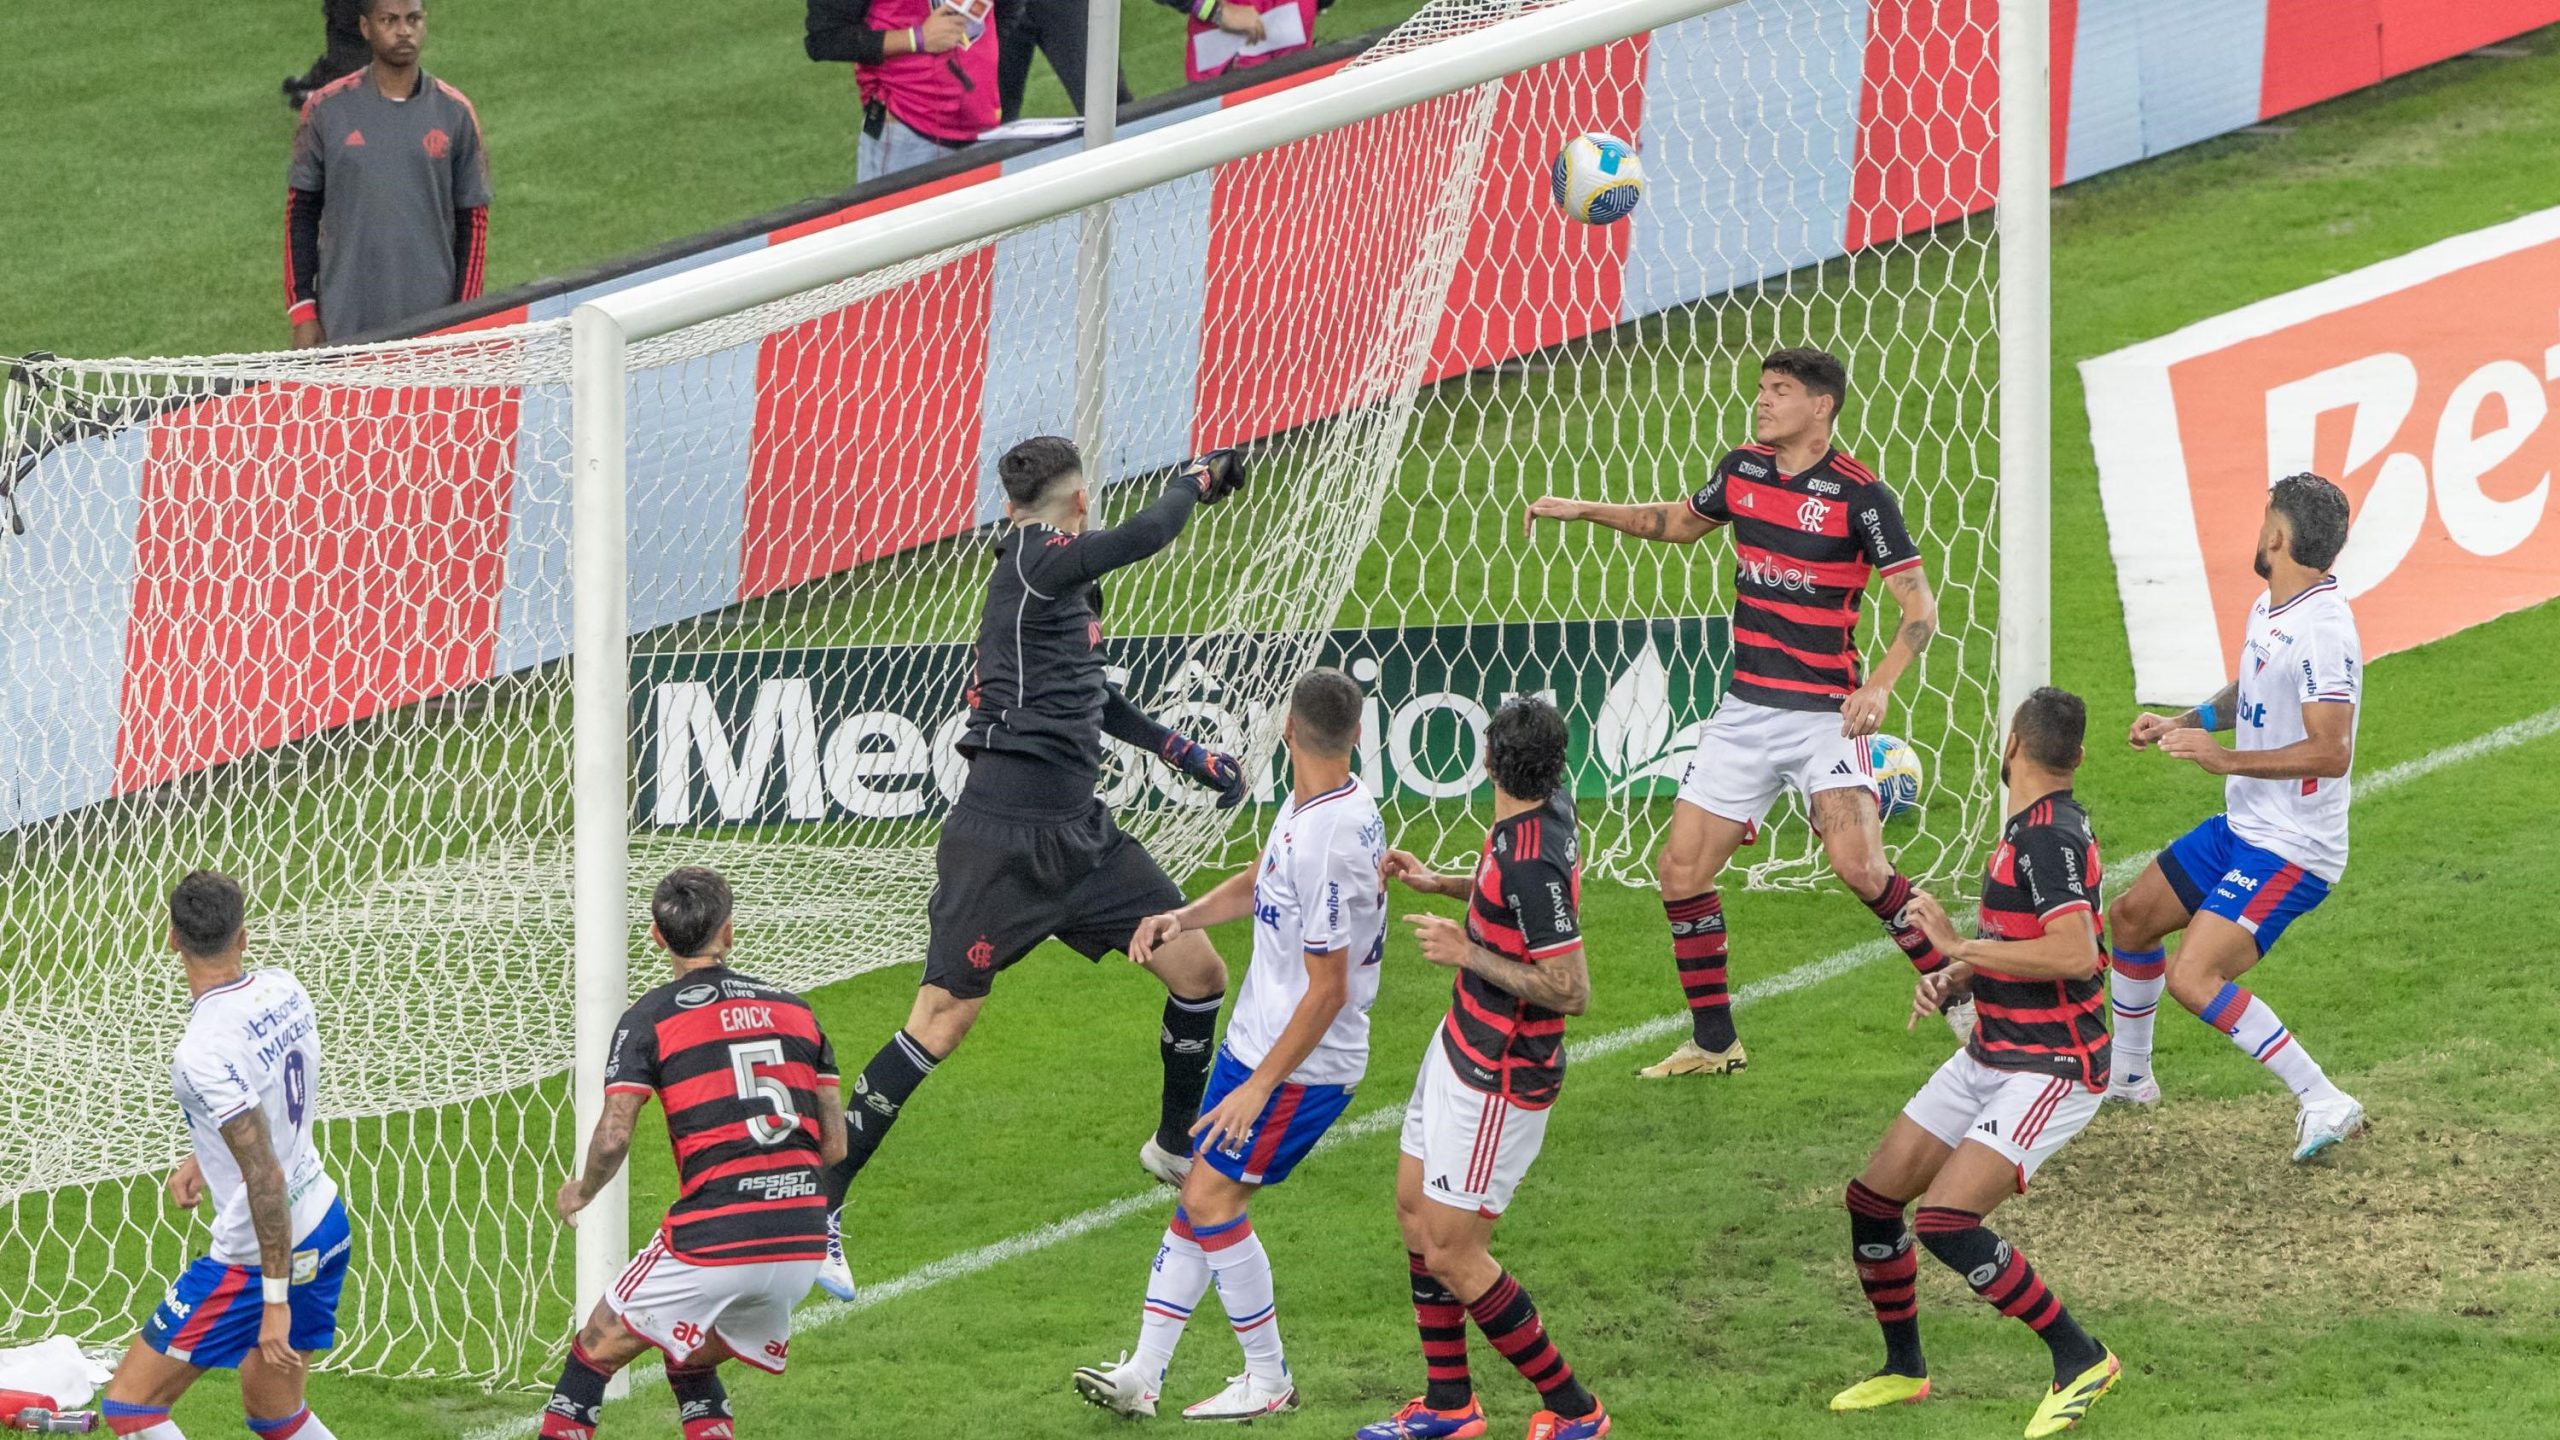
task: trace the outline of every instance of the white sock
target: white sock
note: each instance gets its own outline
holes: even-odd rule
[[[184,1440],[183,1434],[174,1421],[164,1421],[139,1431],[129,1432],[122,1440]]]
[[[2224,1031],[2241,1050],[2267,1067],[2304,1103],[2328,1100],[2339,1094],[2320,1067],[2290,1033],[2266,1003],[2235,984],[2226,982],[2201,1014],[2207,1022]]]
[[[1209,1287],[1211,1275],[1208,1261],[1184,1213],[1178,1206],[1155,1258],[1148,1283],[1135,1362],[1160,1384],[1188,1319]]]
[[[2165,950],[2156,948],[2146,952],[2112,951],[2112,972],[2109,988],[2113,1014],[2112,1039],[2113,1072],[2116,1080],[2130,1085],[2150,1074],[2154,1020],[2165,986]]]
[[[1267,1253],[1247,1216],[1240,1215],[1225,1226],[1203,1231],[1200,1238],[1221,1299],[1242,1347],[1249,1375],[1270,1386],[1280,1384],[1288,1374],[1277,1320],[1273,1279]]]
[[[262,1440],[337,1440],[332,1431],[305,1406],[289,1416],[274,1420],[251,1418],[248,1422],[249,1429]]]

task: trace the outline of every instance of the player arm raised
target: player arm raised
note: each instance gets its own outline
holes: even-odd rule
[[[1183,532],[1197,507],[1217,503],[1244,488],[1246,471],[1241,457],[1232,449],[1220,449],[1186,462],[1167,482],[1165,492],[1156,503],[1117,526],[1081,532],[1065,542],[1054,557],[1043,558],[1039,572],[1039,587],[1053,591],[1065,586],[1088,583],[1109,572],[1150,557],[1170,545]]]
[[[574,1225],[575,1218],[618,1173],[628,1154],[638,1113],[650,1097],[643,1091],[612,1088],[608,1093],[589,1145],[584,1172],[564,1185],[556,1198],[556,1209],[563,1220]],[[842,1121],[839,1101],[837,1136],[842,1142]]]
[[[263,1112],[253,1106],[221,1125],[220,1134],[240,1172],[259,1250],[263,1305],[258,1342],[259,1353],[270,1363],[287,1369],[300,1369],[303,1360],[290,1344],[291,1314],[287,1291],[292,1273],[292,1217],[285,1176],[274,1151]]]
[[[1186,930],[1201,930],[1243,918],[1252,913],[1257,868],[1249,867],[1226,878],[1221,883],[1182,908],[1153,916],[1141,922],[1128,949],[1132,961],[1144,966],[1155,950]]]
[[[1687,501],[1679,500],[1641,504],[1607,504],[1547,495],[1531,503],[1524,516],[1524,534],[1532,533],[1539,519],[1590,523],[1644,540],[1678,544],[1691,544],[1719,527],[1719,523],[1700,516]]]
[[[1309,982],[1284,1029],[1249,1077],[1193,1125],[1190,1132],[1200,1147],[1216,1145],[1233,1151],[1248,1142],[1253,1125],[1267,1105],[1273,1092],[1313,1053],[1347,1001],[1350,954],[1348,946],[1327,951],[1307,950],[1303,955]]]

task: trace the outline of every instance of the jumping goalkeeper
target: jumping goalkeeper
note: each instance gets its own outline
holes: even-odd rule
[[[960,750],[970,763],[967,782],[939,837],[925,972],[907,1024],[868,1061],[847,1098],[848,1154],[830,1170],[830,1204],[838,1206],[914,1092],[970,1031],[998,973],[1053,936],[1093,960],[1127,948],[1141,920],[1182,906],[1183,894],[1139,843],[1122,833],[1096,794],[1105,733],[1162,759],[1234,806],[1248,785],[1240,763],[1155,723],[1129,703],[1103,674],[1100,577],[1160,552],[1180,535],[1197,507],[1216,503],[1243,488],[1244,466],[1232,451],[1214,451],[1177,471],[1160,500],[1119,527],[1090,530],[1091,499],[1073,443],[1044,435],[1017,444],[998,462],[1010,522],[995,544]],[[1191,1128],[1214,1061],[1213,1034],[1227,979],[1223,961],[1201,933],[1185,932],[1143,962],[1168,988],[1160,1039],[1163,1079],[1159,1128],[1140,1150],[1141,1165],[1166,1184],[1179,1185],[1191,1165]],[[854,1294],[840,1239],[834,1231],[819,1286],[844,1300]]]

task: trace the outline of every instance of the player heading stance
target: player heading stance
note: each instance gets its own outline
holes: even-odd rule
[[[1427,1050],[1404,1120],[1396,1199],[1428,1381],[1426,1392],[1389,1418],[1360,1429],[1357,1440],[1463,1440],[1486,1433],[1486,1420],[1470,1381],[1465,1325],[1468,1318],[1540,1394],[1543,1407],[1530,1421],[1528,1440],[1586,1440],[1609,1433],[1611,1419],[1551,1342],[1528,1294],[1490,1254],[1490,1236],[1543,1143],[1549,1112],[1561,1088],[1565,1018],[1587,1010],[1591,985],[1578,922],[1579,870],[1576,818],[1564,784],[1568,734],[1563,717],[1541,699],[1506,701],[1486,729],[1485,766],[1494,789],[1496,819],[1471,877],[1435,875],[1407,852],[1389,852],[1385,872],[1421,893],[1468,900],[1465,925],[1432,915],[1409,916],[1425,959],[1458,970],[1451,1006]]]
[[[1874,912],[1918,970],[1928,974],[1946,961],[1903,913],[1912,890],[1884,853],[1867,741],[1883,723],[1895,685],[1926,648],[1936,630],[1935,601],[1893,492],[1831,442],[1848,384],[1842,361],[1819,349],[1787,348],[1764,358],[1755,405],[1755,442],[1721,458],[1704,487],[1683,501],[1616,506],[1548,496],[1530,504],[1526,520],[1588,521],[1645,540],[1687,545],[1728,524],[1733,528],[1737,570],[1733,674],[1683,777],[1657,873],[1693,1034],[1662,1061],[1638,1072],[1648,1078],[1740,1072],[1748,1062],[1730,1014],[1727,929],[1716,881],[1737,850],[1749,842],[1783,790],[1802,795],[1832,871]],[[1896,636],[1873,673],[1862,678],[1856,633],[1866,583],[1880,572],[1900,611]]]
[[[1182,906],[1183,895],[1139,842],[1122,833],[1096,794],[1105,733],[1157,756],[1219,794],[1222,808],[1242,801],[1248,784],[1240,764],[1154,722],[1129,703],[1103,673],[1100,577],[1160,552],[1179,536],[1198,507],[1216,503],[1243,488],[1244,467],[1233,451],[1213,451],[1176,471],[1158,502],[1117,527],[1088,529],[1092,502],[1073,443],[1044,435],[1013,446],[997,465],[1011,523],[996,539],[959,750],[971,762],[962,794],[940,830],[924,975],[907,1024],[865,1066],[849,1098],[849,1151],[830,1171],[830,1201],[837,1206],[919,1086],[968,1034],[998,974],[1053,935],[1092,960],[1128,947],[1141,920]],[[1143,962],[1169,989],[1159,1036],[1163,1078],[1158,1128],[1140,1150],[1140,1164],[1166,1184],[1179,1185],[1190,1165],[1190,1129],[1210,1072],[1216,1018],[1224,1000],[1225,966],[1204,936],[1187,932],[1154,949]],[[851,1299],[854,1287],[837,1241],[819,1282],[838,1298]]]
[[[171,1064],[172,1085],[189,1131],[191,1150],[167,1178],[170,1200],[191,1210],[209,1193],[215,1201],[209,1252],[181,1274],[125,1354],[104,1391],[100,1409],[114,1434],[149,1440],[182,1440],[169,1410],[207,1369],[238,1368],[246,1424],[263,1440],[332,1440],[333,1434],[304,1404],[308,1355],[334,1345],[336,1313],[352,1247],[346,1213],[312,1132],[323,1057],[314,1005],[299,981],[280,968],[245,971],[245,896],[236,879],[197,869],[170,892],[168,945],[183,961],[193,1005]]]
[[[575,1338],[542,1420],[542,1440],[592,1440],[610,1376],[652,1347],[663,1350],[685,1440],[724,1440],[735,1432],[717,1365],[730,1357],[778,1375],[786,1366],[793,1304],[807,1293],[826,1249],[828,1213],[820,1166],[842,1155],[845,1131],[833,1049],[802,999],[731,969],[733,897],[724,879],[712,870],[689,866],[668,873],[653,892],[651,941],[668,954],[674,977],[636,1000],[620,1020],[607,1061],[605,1106],[591,1139],[583,1173],[560,1189],[555,1209],[570,1225],[623,1165],[639,1110],[655,1095],[663,1107],[682,1186],[659,1231],[604,1296]]]
[[[1125,1415],[1154,1416],[1164,1377],[1184,1326],[1213,1280],[1247,1363],[1220,1394],[1183,1411],[1186,1420],[1245,1421],[1297,1408],[1277,1322],[1271,1264],[1246,1210],[1258,1188],[1283,1181],[1345,1109],[1367,1066],[1370,1009],[1376,999],[1387,911],[1380,873],[1386,832],[1371,796],[1349,773],[1363,705],[1359,686],[1338,669],[1316,669],[1296,682],[1283,732],[1294,783],[1273,824],[1260,861],[1181,909],[1152,917],[1139,926],[1130,950],[1139,963],[1180,935],[1252,917],[1253,957],[1193,1132],[1200,1147],[1147,1279],[1137,1353],[1113,1366],[1079,1368],[1073,1382],[1087,1401]]]
[[[2237,680],[2200,705],[2175,716],[2141,715],[2128,740],[2226,777],[2226,814],[2205,821],[2160,854],[2111,910],[2117,1044],[2122,1062],[2108,1099],[2148,1105],[2160,1096],[2151,1061],[2154,1020],[2162,988],[2281,1079],[2299,1100],[2295,1161],[2307,1161],[2356,1132],[2365,1121],[2363,1106],[2335,1086],[2264,1001],[2235,983],[2267,953],[2291,922],[2317,905],[2343,876],[2348,850],[2350,780],[2361,679],[2361,646],[2353,615],[2330,570],[2349,533],[2349,503],[2334,483],[2303,472],[2274,483],[2252,562],[2269,589],[2252,606]],[[2161,942],[2181,929],[2185,936],[2173,958]],[[2226,749],[2211,736],[2234,729],[2236,746]]]
[[[2032,692],[2013,718],[2000,775],[2015,809],[1989,862],[1979,906],[1979,939],[1959,940],[1943,910],[1926,894],[1915,896],[1911,913],[1952,961],[1916,987],[1911,1023],[1939,1010],[1950,993],[1971,985],[1979,1021],[1965,1048],[1945,1061],[1889,1128],[1867,1166],[1846,1191],[1857,1274],[1884,1333],[1887,1361],[1880,1372],[1833,1397],[1831,1409],[1848,1412],[1922,1400],[1931,1390],[1915,1315],[1915,1259],[1903,1213],[1916,1195],[1918,1241],[1988,1302],[2034,1329],[2051,1350],[2055,1380],[2024,1432],[2032,1440],[2070,1429],[2118,1380],[2117,1357],[2081,1329],[2023,1256],[1984,1224],[1985,1217],[2085,1126],[2098,1109],[2109,1071],[2099,948],[2100,855],[2087,818],[2070,789],[2083,754],[2086,708],[2077,695],[2049,687]]]

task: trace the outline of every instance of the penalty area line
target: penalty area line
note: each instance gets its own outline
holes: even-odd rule
[[[803,1307],[794,1318],[795,1335],[824,1328],[889,1302],[981,1273],[1115,1224],[1140,1212],[1162,1211],[1171,1198],[1165,1187],[1154,1186],[1052,1223],[935,1261],[863,1289],[851,1303],[828,1300]],[[2559,706],[2386,768],[2356,782],[2361,802],[2401,788],[2446,767],[2560,732]],[[1737,988],[1733,1001],[1737,1008],[1811,988],[1901,952],[1886,938],[1877,938]],[[1677,1012],[1567,1045],[1567,1061],[1586,1061],[1674,1035],[1689,1022],[1686,1014]],[[1401,1127],[1405,1106],[1400,1103],[1372,1110],[1334,1128],[1316,1147],[1317,1153]],[[538,1433],[539,1415],[485,1426],[467,1433],[466,1440],[523,1440]],[[661,1364],[639,1364],[624,1370],[634,1392],[665,1382]],[[2148,865],[2156,850],[2128,856],[2118,873]]]

